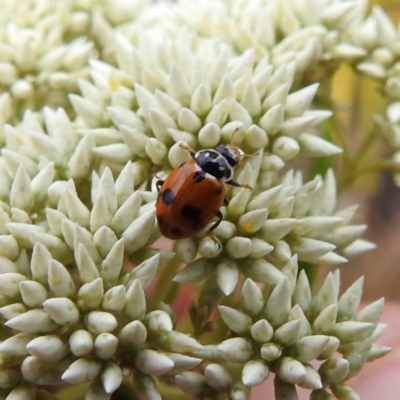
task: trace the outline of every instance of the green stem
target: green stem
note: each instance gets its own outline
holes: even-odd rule
[[[152,294],[152,301],[156,304],[162,301],[169,303],[174,300],[177,294],[177,284],[172,281],[177,272],[181,263],[181,262],[177,256],[175,256],[163,267],[162,272],[158,274],[159,280]]]

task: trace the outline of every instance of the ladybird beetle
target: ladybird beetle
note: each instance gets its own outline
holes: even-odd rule
[[[156,205],[156,216],[161,233],[168,238],[176,240],[191,237],[203,229],[215,216],[219,219],[207,230],[207,235],[219,246],[219,242],[211,233],[222,221],[223,216],[220,210],[221,206],[230,204],[225,195],[224,183],[238,187],[251,188],[246,184],[241,184],[233,179],[234,167],[239,164],[241,157],[239,149],[231,145],[220,145],[215,149],[210,149],[195,151],[185,145],[180,146],[188,151],[194,160],[181,163],[164,181],[160,180],[156,182],[158,193]]]

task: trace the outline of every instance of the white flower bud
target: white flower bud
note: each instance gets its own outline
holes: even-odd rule
[[[94,349],[97,356],[101,359],[107,360],[112,358],[115,354],[118,349],[119,341],[117,337],[112,334],[108,333],[102,333],[96,337],[94,344]]]
[[[319,372],[322,378],[326,382],[335,382],[333,383],[339,382],[345,379],[348,374],[349,370],[349,363],[347,359],[341,358],[331,358],[322,363],[319,369]]]
[[[206,124],[210,123],[214,123],[220,127],[224,125],[228,117],[229,112],[230,104],[228,100],[224,98],[224,99],[217,104],[212,107],[205,120]]]
[[[219,306],[218,308],[222,318],[225,323],[231,330],[239,335],[243,335],[248,333],[252,325],[252,321],[249,316],[233,308],[228,307],[224,306]]]
[[[266,380],[269,374],[269,369],[267,365],[263,361],[259,360],[253,360],[246,363],[243,368],[242,373],[242,380],[245,386],[255,386],[259,385]]]
[[[309,389],[314,389],[312,390],[320,389],[323,387],[319,373],[310,365],[306,364],[304,365],[306,373],[304,380],[298,385],[300,386]]]
[[[27,350],[26,346],[34,337],[34,335],[26,332],[22,332],[16,334],[12,336],[0,343],[0,354],[3,356],[25,356],[29,354],[28,350]]]
[[[260,314],[264,306],[264,300],[262,291],[258,285],[254,281],[249,278],[247,278],[244,283],[242,287],[241,298],[241,305],[243,309],[248,315],[253,316]]]
[[[284,161],[288,161],[295,157],[298,153],[300,151],[300,147],[298,143],[293,139],[287,136],[279,136],[274,142],[272,146],[272,151],[279,157]]]
[[[62,341],[59,337],[52,335],[46,336],[41,336],[34,339],[27,344],[27,350],[34,356],[44,361],[49,362],[58,361],[64,358],[68,354],[69,350],[67,344]]]
[[[270,91],[263,103],[263,109],[265,110],[270,109],[275,106],[280,104],[284,104],[286,101],[287,97],[290,87],[287,83],[283,83],[283,84],[275,88],[272,92]]]
[[[120,311],[124,308],[125,304],[126,294],[126,288],[122,285],[118,285],[120,286],[115,286],[110,289],[104,294],[102,302],[102,308],[106,311]]]
[[[261,103],[259,94],[256,88],[254,83],[251,81],[249,81],[246,86],[242,95],[241,103],[246,109],[250,114],[253,117],[258,117],[261,111]]]
[[[44,373],[53,365],[49,363],[34,356],[27,356],[23,361],[21,365],[21,373],[24,379],[28,382],[36,384]],[[1,378],[2,381],[5,380],[3,375]]]
[[[227,208],[229,216],[232,218],[238,218],[242,215],[244,214],[246,207],[247,203],[249,200],[251,196],[251,194],[250,190],[246,188],[241,188],[230,200],[230,202]]]
[[[376,244],[362,239],[357,239],[352,243],[342,250],[342,252],[345,257],[350,258],[362,253],[373,250],[376,248]]]
[[[122,328],[118,336],[122,346],[126,347],[129,349],[139,346],[144,343],[147,337],[147,332],[146,328],[141,321],[136,320],[131,322],[127,325]]]
[[[197,243],[194,239],[190,238],[186,238],[188,239],[183,239],[176,242],[174,248],[174,249],[180,260],[186,263],[191,263],[194,259],[196,257],[198,248]]]
[[[144,319],[144,322],[149,330],[160,332],[169,332],[173,329],[173,325],[172,321],[170,317],[166,312],[159,310],[154,310],[147,314]]]
[[[287,346],[295,344],[299,340],[301,329],[301,320],[292,320],[282,325],[275,330],[274,336],[274,340],[283,345],[287,345]]]
[[[178,116],[178,126],[184,131],[186,131],[192,133],[197,133],[202,126],[202,122],[198,116],[191,110],[187,108],[182,108],[179,113]]]
[[[107,365],[102,373],[101,378],[102,382],[105,392],[109,394],[112,393],[119,388],[122,382],[122,377],[123,379],[121,367],[114,363],[111,363]]]
[[[291,295],[288,280],[286,277],[283,277],[277,284],[273,290],[267,302],[264,310],[264,314],[273,327],[278,327],[284,324],[287,320],[291,307]]]
[[[94,343],[92,335],[86,330],[80,329],[72,333],[69,339],[69,343],[70,349],[73,354],[78,357],[82,357],[91,353],[93,349]]]
[[[209,89],[205,84],[200,84],[194,91],[191,99],[190,108],[198,115],[203,116],[207,114],[210,110],[212,106],[211,94]],[[203,146],[207,148],[209,146]]]
[[[285,164],[283,160],[279,157],[277,155],[273,154],[265,153],[262,159],[261,168],[262,171],[279,171]]]
[[[210,122],[203,126],[200,130],[198,134],[198,137],[199,143],[202,147],[207,148],[215,148],[218,144],[220,140],[221,136],[221,131],[220,127],[216,124],[212,122]]]
[[[233,292],[236,287],[239,277],[239,272],[237,266],[235,262],[231,260],[225,260],[217,265],[217,282],[219,287],[223,293],[227,296]]]
[[[11,187],[10,198],[10,206],[21,209],[29,212],[33,204],[32,188],[31,181],[25,167],[22,163],[18,169]]]
[[[292,244],[291,248],[292,248],[293,253],[297,253],[300,260],[307,260],[316,257],[322,256],[327,253],[331,251],[336,249],[336,246],[330,243],[324,241],[308,238],[302,237],[304,238],[299,237]]]
[[[289,233],[296,224],[296,219],[292,218],[281,218],[279,219],[269,219],[264,223],[262,229],[261,227],[261,232],[262,238],[268,242],[273,243],[276,241],[281,239]]]
[[[139,217],[131,223],[127,229],[122,233],[122,237],[124,240],[125,251],[132,253],[143,247],[149,239],[155,224],[155,209],[146,213]]]
[[[196,372],[188,371],[175,376],[175,382],[180,389],[186,394],[192,397],[198,397],[202,395],[209,390],[204,376]]]
[[[199,358],[196,358],[176,353],[166,353],[166,354],[174,363],[174,368],[169,371],[168,371],[167,375],[176,376],[176,375],[188,370],[192,369],[201,363],[203,360]]]
[[[238,337],[236,338],[228,339],[224,341],[218,345],[218,349],[225,360],[229,362],[238,362],[242,363],[250,360],[254,353],[254,349],[250,340]]]
[[[21,164],[23,164],[30,177],[35,176],[38,172],[38,165],[28,157],[25,156],[17,152],[12,151],[4,148],[2,150],[2,155],[5,161],[8,168],[11,172],[14,177],[17,171]],[[0,68],[0,76],[1,74],[1,66]]]
[[[247,233],[253,233],[258,231],[263,225],[267,218],[268,214],[268,210],[265,208],[261,209],[258,209],[247,213],[243,215],[239,218],[239,226]]]
[[[214,231],[213,231],[218,238],[223,241],[226,241],[235,236],[237,230],[236,225],[231,222],[225,220],[224,219]]]
[[[141,203],[141,197],[140,192],[136,191],[129,195],[128,199],[124,202],[116,212],[112,219],[111,223],[111,227],[118,233],[123,232],[138,216]]]
[[[132,156],[132,152],[126,144],[122,143],[116,143],[108,145],[92,148],[92,152],[100,158],[106,160],[110,162],[114,162],[120,164],[125,164],[130,160]]]
[[[134,360],[135,366],[141,371],[146,374],[158,376],[163,375],[174,367],[173,361],[165,355],[159,352],[149,349],[144,349],[137,351]]]
[[[79,273],[82,283],[86,283],[91,282],[100,277],[99,272],[96,265],[93,260],[88,253],[85,247],[81,244],[80,242],[75,250],[75,258]]]
[[[153,340],[161,347],[166,351],[183,353],[181,352],[192,352],[200,350],[202,347],[195,339],[188,335],[180,332],[172,330],[168,332],[159,332],[159,335],[154,335]]]
[[[232,380],[227,370],[218,364],[209,364],[204,371],[204,377],[206,381],[211,387],[220,392],[226,391],[231,385]]]
[[[282,104],[278,103],[269,108],[267,112],[260,119],[259,123],[262,129],[270,135],[275,135],[281,128],[283,124],[284,118],[284,109]]]
[[[279,153],[285,152],[286,148],[289,149],[293,154],[296,149],[299,150],[299,146],[297,142],[294,143],[285,139],[292,139],[293,140],[303,133],[309,130],[312,126],[316,124],[315,116],[311,114],[309,115],[304,115],[300,117],[285,120],[280,130],[280,135],[285,135],[279,137],[284,139],[280,145],[279,152],[273,151],[276,154],[281,157],[285,162],[289,159],[284,157]]]
[[[0,314],[4,319],[9,320],[17,316],[26,312],[27,310],[24,304],[20,303],[14,303],[0,308]]]
[[[356,341],[361,341],[369,337],[372,333],[375,327],[375,325],[371,323],[351,321],[343,321],[345,322],[340,322],[335,325],[333,331],[335,336],[343,343],[348,343]]]
[[[14,260],[17,258],[20,251],[19,248],[18,243],[12,235],[1,235],[0,238],[0,255],[4,256],[5,258],[9,258],[10,260]]]
[[[301,270],[298,278],[296,284],[295,290],[293,294],[293,302],[301,307],[304,312],[308,311],[311,305],[312,299],[311,291],[307,276],[304,270]]]
[[[170,134],[168,133],[168,129],[178,129],[178,128],[174,120],[168,115],[161,110],[157,108],[149,108],[149,121],[154,135],[156,139],[157,139],[161,142],[168,142],[170,139]]]
[[[322,157],[331,156],[342,153],[342,149],[330,142],[329,142],[322,138],[306,133],[302,133],[298,138],[301,151],[304,155],[315,157]]]
[[[85,121],[86,125],[90,128],[94,128],[102,125],[108,119],[105,110],[100,106],[89,100],[77,95],[73,94],[69,94],[69,99],[76,113]]]
[[[369,322],[375,324],[377,324],[383,311],[384,303],[384,298],[382,298],[365,307],[356,314],[354,319],[355,321],[364,322]]]
[[[99,195],[96,200],[93,206],[90,216],[90,228],[91,232],[95,232],[103,226],[106,226],[110,224],[112,219],[112,216],[108,208],[105,197],[103,195]]]
[[[267,145],[269,140],[268,137],[267,133],[257,125],[252,124],[245,132],[244,141],[247,147],[248,147],[255,150],[263,148]]]
[[[85,324],[89,332],[96,334],[100,334],[106,332],[112,332],[117,326],[117,321],[114,315],[106,312],[93,311],[86,315],[85,320]]]
[[[17,273],[11,272],[7,273],[5,273],[1,274],[0,285],[0,295],[4,295],[12,298],[16,297],[19,293],[19,286],[22,281],[28,280],[25,276]]]
[[[141,284],[140,284],[139,280],[134,280],[133,282],[127,291],[124,310],[124,314],[129,318],[133,320],[143,318],[146,310],[146,301],[144,291]]]
[[[275,285],[283,278],[283,274],[272,264],[262,259],[255,259],[254,261],[242,268],[242,272],[247,276],[253,280],[259,282],[271,285]]]
[[[356,68],[358,71],[374,79],[381,80],[385,79],[386,77],[386,71],[385,67],[373,62],[369,62],[367,61],[365,62],[359,63]]]
[[[106,286],[110,286],[115,284],[121,270],[124,256],[124,241],[125,240],[121,239],[113,245],[110,251],[102,262],[100,269],[100,275],[103,279]]]
[[[315,319],[313,323],[313,328],[314,332],[318,332],[326,334],[329,334],[333,329],[337,319],[337,304],[331,304],[322,310],[319,314]]]
[[[147,154],[153,163],[157,165],[161,165],[165,160],[167,157],[168,150],[164,143],[159,140],[155,138],[148,138],[146,143],[145,150]]]
[[[8,393],[7,400],[30,400],[35,399],[38,393],[38,389],[35,386],[31,385],[27,385],[25,382],[25,384],[21,384],[16,387]]]
[[[349,387],[345,385],[342,383],[343,384],[331,385],[330,388],[335,396],[337,398],[341,400],[361,400],[360,396],[353,390]]]
[[[57,325],[53,322],[48,313],[43,310],[39,309],[32,309],[9,320],[3,324],[8,327],[24,332],[31,333],[35,333],[50,332],[57,328]]]
[[[310,106],[316,94],[319,87],[319,83],[315,83],[310,85],[288,95],[285,105],[285,113],[291,117],[300,117]]]
[[[196,282],[201,281],[205,279],[213,273],[215,269],[215,267],[212,262],[204,258],[199,258],[189,264],[183,269],[174,277],[173,281],[178,283],[189,282]]]
[[[276,372],[279,377],[286,382],[296,384],[298,384],[303,381],[306,375],[306,370],[304,366],[298,361],[290,357],[284,357],[280,360],[279,360],[276,366]]]
[[[128,274],[123,278],[122,282],[127,288],[137,279],[141,284],[143,289],[147,289],[150,285],[157,271],[158,265],[160,261],[160,252],[156,252],[154,255],[149,258],[145,259],[142,263],[132,270],[132,272]]]
[[[374,361],[374,360],[382,357],[392,351],[392,348],[386,346],[382,346],[375,344],[373,344],[368,354],[367,362]]]
[[[79,289],[77,300],[77,304],[79,309],[87,311],[88,310],[94,310],[98,309],[101,303],[104,293],[103,282],[101,278],[97,279],[84,285]]]
[[[266,343],[262,345],[260,353],[261,357],[265,360],[270,362],[275,360],[279,358],[282,354],[282,350],[280,346],[274,343]]]
[[[222,247],[217,243],[209,237],[207,236],[201,240],[198,250],[200,255],[205,258],[208,259],[217,257],[222,251]]]
[[[155,92],[155,97],[157,101],[157,103],[163,111],[170,115],[174,118],[178,118],[177,117],[179,113],[182,108],[182,104],[176,100],[168,94],[163,91],[156,89]]]
[[[318,390],[313,390],[310,396],[310,400],[335,400],[335,397],[327,392],[323,389],[316,389]]]
[[[303,311],[297,303],[290,311],[288,319],[289,321],[298,320],[300,321],[300,337],[306,336],[311,334],[311,326]]]
[[[137,129],[133,128],[130,126],[124,125],[117,125],[122,135],[122,137],[126,145],[129,148],[130,152],[136,155],[143,156],[145,153],[145,148],[148,137],[141,132]]]
[[[267,320],[263,319],[262,319],[253,324],[251,328],[251,335],[254,340],[260,343],[266,343],[268,342],[272,339],[273,335],[273,329],[272,327]]]
[[[91,381],[96,378],[99,374],[101,370],[101,363],[96,361],[82,358],[80,358],[71,364],[67,370],[62,375],[61,379],[71,384],[79,384]]]
[[[70,299],[66,298],[51,298],[43,302],[43,306],[46,311],[49,315],[57,324],[65,326],[71,326],[77,323],[80,317],[79,311],[75,304]]]
[[[214,96],[213,101],[214,104],[217,104],[223,100],[232,98],[235,96],[234,89],[232,82],[229,76],[225,75],[224,75],[221,80],[219,85]]]
[[[312,336],[307,336],[300,338],[294,347],[294,356],[299,362],[306,363],[318,357],[325,349],[329,342],[329,337],[322,335],[314,335]]]
[[[177,167],[184,162],[188,161],[190,156],[190,155],[186,149],[181,147],[182,145],[186,146],[190,145],[186,142],[188,141],[183,141],[182,138],[179,138],[178,135],[172,135],[175,136],[178,141],[169,149],[168,154],[168,160],[173,168]]]
[[[115,244],[116,244],[118,240],[116,235],[112,229],[107,226],[102,226],[94,233],[93,238],[93,242],[99,253],[102,258],[106,258],[108,254],[112,249]]]
[[[57,297],[74,297],[76,293],[76,288],[71,276],[65,266],[56,260],[51,260],[49,264],[48,275],[48,283],[51,290]]]

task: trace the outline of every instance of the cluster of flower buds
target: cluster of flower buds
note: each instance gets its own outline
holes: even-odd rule
[[[363,283],[360,279],[339,297],[339,273],[330,274],[319,291],[313,296],[304,270],[298,274],[298,261],[317,264],[341,264],[350,257],[374,248],[374,244],[360,238],[367,226],[351,224],[357,207],[338,210],[335,176],[331,170],[306,182],[301,172],[291,169],[298,158],[336,156],[342,150],[321,135],[321,125],[333,112],[319,108],[316,98],[320,80],[332,70],[319,68],[322,60],[336,66],[339,60],[354,61],[361,72],[386,81],[385,93],[397,99],[396,68],[388,53],[396,54],[397,34],[378,8],[365,20],[364,0],[344,2],[311,0],[312,12],[301,3],[290,0],[211,1],[153,2],[145,0],[100,0],[51,2],[30,0],[10,3],[0,17],[0,234],[0,317],[4,325],[0,332],[0,398],[54,398],[36,387],[43,385],[91,383],[85,399],[107,399],[130,376],[139,398],[159,400],[169,388],[165,381],[172,382],[189,396],[204,399],[250,400],[252,386],[258,385],[274,372],[276,399],[296,399],[295,384],[312,390],[311,399],[356,399],[356,394],[344,383],[361,369],[365,362],[384,355],[388,350],[373,343],[384,329],[378,322],[383,304],[382,299],[358,312]],[[173,252],[154,248],[161,234],[155,220],[156,182],[191,156],[186,149],[214,148],[231,142],[247,155],[234,178],[253,189],[227,187],[228,206],[222,208],[223,220],[215,231],[220,247],[204,233],[174,243]],[[191,313],[194,336],[179,331],[170,304],[179,283],[204,281]],[[198,336],[203,333],[213,310],[217,307],[230,337],[217,344],[203,345]],[[380,122],[394,144],[400,119],[396,102]],[[240,304],[221,305],[225,298],[241,288]],[[372,25],[379,38],[371,46],[363,33]],[[161,285],[167,289],[152,293],[150,289]],[[177,273],[181,261],[188,265]],[[386,41],[392,48],[384,53]]]

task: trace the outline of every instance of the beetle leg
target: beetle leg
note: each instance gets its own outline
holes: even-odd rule
[[[197,153],[187,145],[180,143],[179,146],[184,149],[188,151],[194,160],[196,161],[195,154]]]
[[[221,247],[221,244],[211,232],[217,228],[221,222],[223,218],[223,215],[221,211],[218,211],[216,214],[217,218],[218,216],[218,221],[217,221],[209,228],[207,232],[207,236],[217,245],[218,249],[218,251]]]
[[[160,180],[159,179],[156,183],[157,192],[158,191],[160,191],[160,189],[164,183],[166,181]]]
[[[226,182],[226,183],[236,187],[240,187],[252,190],[252,187],[250,185],[246,184],[242,184],[232,179],[232,180]]]

